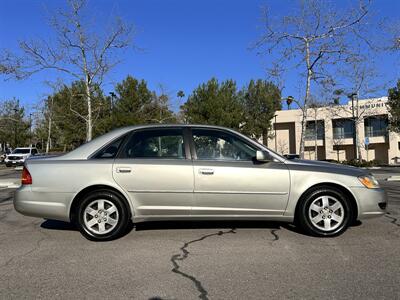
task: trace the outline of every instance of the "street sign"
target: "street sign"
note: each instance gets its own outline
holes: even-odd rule
[[[369,137],[365,137],[365,143],[364,141],[365,145],[369,145]]]

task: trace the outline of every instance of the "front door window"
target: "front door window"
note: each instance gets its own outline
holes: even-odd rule
[[[252,161],[256,154],[256,149],[239,138],[224,132],[220,131],[204,129],[193,129],[192,132],[194,144],[198,160],[210,160],[233,161],[231,160],[240,161]]]

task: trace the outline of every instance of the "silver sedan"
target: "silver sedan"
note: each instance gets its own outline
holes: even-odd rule
[[[334,236],[342,234],[355,220],[384,215],[388,198],[373,176],[361,169],[328,163],[298,160],[288,160],[253,140],[235,131],[223,127],[195,125],[147,125],[119,129],[97,138],[71,152],[59,157],[28,159],[25,164],[22,175],[22,185],[16,192],[14,204],[16,211],[26,215],[72,222],[76,224],[84,236],[93,240],[108,240],[117,238],[124,234],[130,222],[161,220],[269,220],[294,223],[309,234],[317,236]]]

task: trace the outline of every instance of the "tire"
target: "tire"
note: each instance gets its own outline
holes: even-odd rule
[[[107,241],[117,239],[125,234],[130,221],[130,214],[127,205],[120,195],[112,191],[106,190],[98,190],[85,195],[77,208],[74,221],[84,237],[93,241]]]
[[[338,189],[330,187],[320,187],[311,191],[303,198],[299,204],[299,208],[296,215],[296,221],[307,234],[320,237],[333,237],[342,234],[352,222],[352,208],[345,194]]]

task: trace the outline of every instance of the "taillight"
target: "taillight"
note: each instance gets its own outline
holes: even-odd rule
[[[22,172],[21,181],[22,185],[27,185],[32,184],[32,179],[31,175],[26,167],[24,165]]]

